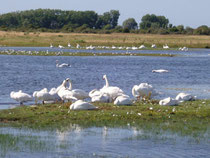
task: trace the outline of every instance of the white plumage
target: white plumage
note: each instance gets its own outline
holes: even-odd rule
[[[106,84],[101,90],[100,88],[100,92],[104,94],[107,94],[114,100],[119,96],[125,93],[118,87],[114,86],[109,86],[109,83],[106,75],[104,75],[103,78],[105,80]]]
[[[171,106],[178,105],[178,101],[177,100],[170,97],[164,99],[159,101],[159,105],[167,106],[165,105],[167,105]]]
[[[153,87],[153,86],[147,83],[142,83],[138,85],[134,85],[132,89],[132,94],[135,98],[142,97],[142,98],[147,97],[150,95],[150,99],[151,98],[157,95],[158,95],[158,94]]]
[[[56,89],[54,88],[51,89],[49,93],[47,89],[48,88],[45,88],[39,91],[35,91],[33,94],[34,99],[35,97],[35,103],[36,105],[38,101],[42,101],[43,105],[45,103],[43,102],[52,101],[58,101],[60,98],[56,92]]]
[[[89,103],[82,100],[77,100],[77,101],[70,105],[70,110],[92,110],[97,108],[93,105]]]
[[[189,101],[195,100],[197,97],[195,96],[190,95],[192,94],[183,93],[179,93],[176,97],[176,99],[178,102]]]
[[[132,105],[132,101],[128,95],[123,95],[119,96],[115,99],[114,104],[117,105]]]
[[[32,101],[32,96],[26,93],[22,92],[22,90],[20,90],[17,92],[12,91],[10,94],[10,97],[18,102],[20,102],[20,105],[23,105],[23,102]]]
[[[59,62],[60,61],[56,60],[56,67],[61,68],[66,67],[70,67],[70,64],[65,63],[59,64]]]
[[[158,69],[156,70],[152,70],[152,72],[161,73],[165,73],[170,71],[163,69]]]
[[[88,98],[89,98],[89,97],[88,93],[81,89],[73,89],[72,91],[72,83],[70,79],[68,80],[69,82],[69,86],[68,91],[69,89],[72,93],[73,97],[77,98],[78,100],[82,100]]]

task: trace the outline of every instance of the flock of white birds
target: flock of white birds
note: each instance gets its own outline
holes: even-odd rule
[[[128,47],[124,46],[114,46],[114,45],[110,47],[108,46],[93,46],[93,45],[82,47],[77,43],[75,47],[73,46],[69,43],[68,42],[67,47],[65,47],[59,44],[58,47],[58,48],[62,49],[67,48],[85,49],[93,50],[98,49],[116,49],[123,50],[121,49],[131,50],[146,49],[148,48],[144,45],[143,44],[138,47],[136,46],[129,47],[127,46]],[[182,51],[188,51],[188,48],[184,46],[185,47],[181,47],[177,49],[179,50]],[[166,43],[164,46],[163,44],[163,49],[168,49],[170,48]],[[157,48],[156,44],[152,44],[151,47],[152,48],[154,49]],[[52,42],[50,45],[50,48],[55,48],[57,47],[53,46]]]
[[[61,101],[66,102],[64,101],[69,101],[74,102],[70,106],[70,110],[88,110],[98,108],[90,103],[96,102],[109,103],[113,103],[116,105],[132,105],[135,101],[139,99],[139,100],[147,98],[151,99],[151,98],[160,94],[155,90],[153,86],[147,83],[142,83],[138,85],[134,85],[132,89],[132,94],[134,98],[132,98],[125,94],[123,90],[116,86],[110,86],[106,75],[104,75],[103,78],[105,80],[105,84],[103,88],[99,89],[92,89],[89,93],[81,89],[73,89],[71,80],[68,78],[63,80],[62,84],[57,87],[58,88],[53,88],[49,91],[45,88],[38,91],[34,91],[32,96],[28,94],[21,91],[16,92],[12,91],[10,94],[10,97],[18,102],[19,102],[21,106],[24,102],[35,100],[35,104],[38,104],[40,102],[45,103]],[[177,105],[181,102],[190,100],[194,100],[197,98],[189,94],[183,93],[179,93],[175,99],[169,97],[159,101],[159,105]],[[84,101],[89,98],[92,100],[90,102]]]

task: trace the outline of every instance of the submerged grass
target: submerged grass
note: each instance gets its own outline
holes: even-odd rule
[[[30,106],[18,107],[14,109],[2,110],[0,112],[0,126],[13,126],[22,127],[22,126],[36,129],[53,128],[62,128],[71,124],[77,124],[84,127],[98,126],[101,127],[106,126],[110,127],[114,127],[133,126],[148,129],[156,128],[162,130],[169,130],[183,134],[190,134],[194,135],[201,134],[206,132],[210,126],[210,100],[200,100],[196,101],[185,102],[178,106],[161,106],[156,103],[146,103],[142,102],[136,103],[131,106],[116,106],[111,103],[94,103],[98,108],[97,110],[75,111],[71,111],[68,113],[70,103],[60,104],[51,104],[34,106]]]

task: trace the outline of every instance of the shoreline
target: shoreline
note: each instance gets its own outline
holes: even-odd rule
[[[143,102],[138,102],[131,106],[116,106],[111,103],[92,103],[99,108],[96,110],[91,110],[71,111],[68,114],[69,107],[71,103],[59,104],[54,104],[36,105],[19,107],[12,109],[8,109],[0,110],[0,126],[23,127],[31,128],[36,129],[44,129],[48,128],[52,129],[67,126],[69,123],[76,124],[86,127],[98,127],[105,126],[112,127],[125,126],[129,125],[142,127],[155,125],[164,130],[168,129],[174,131],[181,131],[185,133],[192,133],[200,131],[207,130],[210,124],[210,100],[205,100],[187,101],[177,106],[160,106],[154,99],[153,101]]]

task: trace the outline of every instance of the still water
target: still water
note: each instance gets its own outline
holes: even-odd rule
[[[181,56],[175,57],[143,57],[139,56],[93,57],[50,56],[23,56],[1,55],[0,60],[0,109],[8,109],[18,104],[9,97],[10,92],[21,90],[30,94],[45,87],[49,89],[60,85],[65,78],[70,78],[73,84],[73,88],[79,88],[88,91],[96,88],[100,89],[105,84],[101,77],[106,73],[111,86],[119,86],[127,94],[131,96],[131,90],[133,85],[145,82],[152,84],[160,94],[157,99],[168,97],[174,97],[180,92],[191,93],[201,99],[210,99],[210,52],[207,50],[193,50],[192,52],[188,52]],[[77,125],[70,125],[64,129],[44,130],[37,130],[13,128],[9,127],[0,127],[0,157],[17,157],[15,158],[30,157],[48,158],[55,157],[63,158],[72,157],[168,157],[208,157],[210,148],[209,141],[209,128],[203,138],[195,138],[192,136],[184,136],[168,131],[150,131],[133,127],[114,128],[104,127],[95,127],[83,128]],[[63,63],[67,63],[71,64],[71,68],[56,68],[55,63],[56,59]],[[169,73],[151,73],[155,69],[164,69],[169,70]],[[178,52],[164,51],[161,53],[180,53]],[[153,53],[158,51],[148,51]],[[33,105],[33,102],[28,103]]]
[[[79,157],[86,157],[90,158],[95,157],[139,157],[150,158],[154,157],[158,158],[167,157],[175,158],[186,157],[193,157],[197,158],[200,157],[204,158],[209,156],[209,149],[210,147],[208,139],[199,139],[188,136],[181,136],[165,131],[158,132],[139,129],[135,127],[119,128],[110,128],[105,126],[100,128],[98,127],[83,128],[77,125],[70,125],[69,127],[61,130],[45,131],[37,131],[29,129],[1,128],[0,133],[0,157],[10,158],[9,157],[21,158],[25,157],[36,158],[56,158]]]

